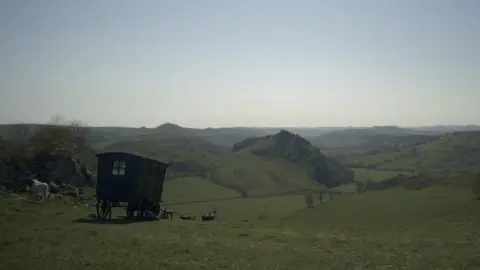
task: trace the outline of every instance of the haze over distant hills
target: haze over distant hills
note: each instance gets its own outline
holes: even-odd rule
[[[185,127],[172,123],[168,122],[153,128],[140,127],[104,126],[89,126],[94,133],[103,134],[116,133],[117,136],[123,136],[147,134],[154,134],[159,133],[175,135],[211,135],[212,133],[223,134],[227,134],[263,135],[275,133],[281,130],[287,130],[305,137],[315,136],[320,135],[334,131],[339,131],[346,130],[360,132],[371,132],[385,134],[410,133],[419,133],[440,134],[459,131],[475,131],[480,130],[480,125],[441,125],[423,126],[401,127],[393,125],[387,126],[356,127],[354,126],[344,127],[340,126],[312,127],[282,127],[246,127],[241,127],[193,128]],[[0,124],[0,136],[8,136],[5,132],[6,126],[14,126],[33,127],[41,124],[33,123],[24,123],[20,124]]]
[[[154,128],[112,127],[90,127],[87,142],[95,152],[113,151],[130,152],[172,163],[168,179],[203,180],[221,186],[243,196],[291,192],[297,190],[314,190],[323,187],[332,188],[356,181],[365,181],[374,178],[381,180],[397,175],[427,173],[436,177],[450,176],[450,182],[460,185],[468,184],[472,175],[478,172],[480,141],[480,126],[470,126],[396,127],[398,126],[346,127],[239,127],[207,128],[203,129],[183,127],[172,123],[165,123]],[[27,140],[40,127],[46,125],[21,124],[19,125],[0,125],[0,135],[3,141]],[[95,156],[91,155],[87,160],[93,165],[96,161]],[[462,175],[462,180],[455,180],[458,175]]]
[[[264,136],[277,133],[284,130],[297,134],[310,140],[313,144],[321,147],[326,151],[330,148],[340,146],[352,146],[353,141],[357,140],[371,140],[374,134],[378,140],[378,136],[414,135],[421,136],[438,136],[446,133],[466,131],[475,131],[480,130],[480,126],[473,125],[465,126],[456,125],[444,126],[405,127],[391,126],[353,127],[235,127],[207,128],[203,129],[183,127],[173,123],[165,123],[153,128],[142,127],[138,128],[132,127],[90,127],[90,142],[95,143],[100,142],[104,143],[112,140],[117,141],[135,137],[144,139],[150,136],[154,136],[158,138],[179,137],[200,137],[214,144],[230,147],[237,142],[248,138],[255,137]],[[38,124],[5,124],[0,126],[0,136],[5,139],[18,139],[19,134],[32,132]]]

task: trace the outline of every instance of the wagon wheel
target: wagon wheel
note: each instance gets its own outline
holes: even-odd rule
[[[106,216],[111,219],[112,217],[112,209],[113,203],[111,201],[107,201],[106,206]]]
[[[105,219],[106,215],[106,211],[105,202],[104,200],[97,200],[96,206],[97,218],[101,219]]]
[[[151,211],[153,211],[151,212],[157,216],[161,215],[160,214],[160,205],[159,203],[155,203],[152,207]]]
[[[111,205],[109,201],[107,200],[99,200],[97,203],[97,217],[104,220],[105,219],[106,219],[108,215],[111,219]]]
[[[98,218],[100,218],[100,206],[101,202],[100,204],[101,201],[97,199],[96,206],[97,219]]]
[[[99,213],[98,217],[103,220],[106,219],[106,202],[105,200],[101,200],[100,202],[99,200]]]
[[[138,218],[142,218],[145,217],[145,207],[144,203],[141,203],[139,207],[139,209],[137,209],[137,216]]]
[[[135,213],[133,206],[133,204],[129,202],[126,208],[126,216],[129,218],[133,218]]]

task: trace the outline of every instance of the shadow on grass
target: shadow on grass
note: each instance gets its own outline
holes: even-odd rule
[[[79,218],[74,220],[73,222],[76,223],[97,224],[101,224],[99,225],[106,224],[111,224],[122,225],[135,223],[144,222],[159,221],[156,219],[131,219],[122,217],[119,217],[115,218],[102,220],[98,219],[86,218]]]

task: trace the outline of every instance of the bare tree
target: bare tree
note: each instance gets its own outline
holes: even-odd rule
[[[76,120],[68,121],[63,117],[58,115],[51,118],[51,120],[45,125],[40,126],[35,133],[31,136],[29,145],[33,150],[35,154],[49,154],[62,152],[70,154],[75,152],[77,148],[83,147],[86,143],[87,137],[89,133],[89,129],[80,122]]]

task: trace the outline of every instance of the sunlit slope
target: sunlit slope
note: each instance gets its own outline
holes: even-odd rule
[[[403,170],[417,170],[426,171],[434,173],[451,173],[468,172],[473,174],[480,171],[480,132],[459,132],[445,135],[434,141],[424,144],[396,151],[387,151],[372,155],[368,155],[358,156],[342,159],[343,162],[355,166],[362,166],[380,169]]]
[[[195,138],[181,138],[155,139],[118,142],[103,147],[98,151],[121,151],[133,153],[172,163],[167,176],[170,182],[187,177],[191,183],[194,179],[199,181],[206,180],[211,184],[215,184],[233,191],[242,196],[258,194],[271,194],[291,190],[318,188],[319,184],[308,177],[303,167],[281,160],[275,160],[259,157],[249,153],[234,153],[226,151],[201,139]]]

